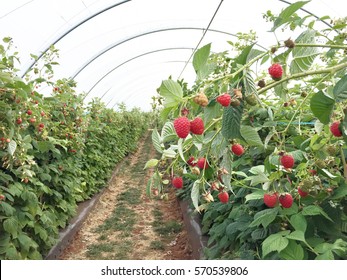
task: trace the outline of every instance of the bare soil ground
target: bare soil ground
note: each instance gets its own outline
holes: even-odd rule
[[[192,259],[191,250],[187,233],[184,228],[181,211],[173,190],[169,191],[169,201],[162,200],[158,197],[151,198],[146,195],[146,184],[153,171],[149,169],[144,170],[143,167],[148,160],[156,157],[156,152],[151,144],[151,136],[149,132],[139,146],[137,152],[123,160],[118,167],[109,185],[102,195],[99,201],[75,236],[73,241],[62,253],[59,258],[63,260],[114,259],[143,260],[178,260]]]

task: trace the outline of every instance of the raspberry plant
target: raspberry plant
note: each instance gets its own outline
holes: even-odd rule
[[[273,24],[271,31],[276,33],[274,45],[265,50],[259,49],[255,43],[248,41],[239,48],[233,50],[238,54],[231,57],[225,52],[218,54],[211,54],[211,44],[205,45],[196,52],[193,59],[193,66],[197,75],[195,83],[190,89],[183,80],[175,81],[171,78],[163,81],[158,91],[164,105],[159,117],[165,122],[162,127],[154,130],[152,136],[154,148],[163,155],[160,159],[153,159],[145,166],[157,169],[147,185],[149,194],[154,187],[164,192],[170,185],[167,177],[172,178],[178,174],[183,174],[185,184],[178,194],[191,200],[193,208],[203,216],[203,231],[210,236],[205,252],[206,258],[279,259],[347,259],[347,169],[346,160],[347,120],[346,113],[347,88],[346,31],[343,24],[337,23],[332,27],[316,29],[316,20],[309,15],[302,19],[296,12],[308,2],[301,1],[290,5],[277,16],[268,11],[265,18]],[[189,135],[184,139],[178,138],[174,130],[172,120],[180,117],[183,107],[189,112],[186,118],[202,117],[204,124],[204,133],[200,135]],[[338,121],[343,136],[339,138],[333,137],[329,125]],[[191,163],[193,158],[198,159],[205,158],[209,168],[197,169]],[[236,142],[245,147],[245,152],[239,156],[232,154],[231,147]],[[221,191],[227,191],[230,197],[229,203],[220,203],[218,198]],[[293,32],[293,39],[281,38],[280,29]],[[229,94],[231,100],[220,105],[220,98]],[[208,103],[196,102],[206,96]],[[297,189],[304,190],[307,195],[300,194]],[[269,67],[276,64],[276,70]],[[275,193],[274,199],[268,197]]]
[[[36,65],[24,80],[19,78],[15,67],[16,53],[12,53],[12,40],[6,37],[0,47],[0,170],[0,259],[42,259],[57,241],[59,229],[64,228],[75,213],[78,202],[89,198],[105,186],[115,165],[127,154],[135,149],[137,141],[147,127],[148,116],[135,109],[130,112],[121,107],[119,112],[106,108],[98,99],[87,105],[83,103],[84,95],[75,93],[75,82],[68,79],[54,80],[53,66],[56,65],[57,50],[53,47],[45,56],[43,66]],[[43,85],[52,90],[48,97],[40,93]]]

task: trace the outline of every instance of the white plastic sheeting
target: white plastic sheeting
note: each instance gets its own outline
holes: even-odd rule
[[[229,40],[236,40],[232,34],[253,30],[257,32],[259,45],[268,47],[276,42],[274,35],[268,31],[272,27],[272,23],[267,23],[262,16],[267,10],[272,10],[274,14],[279,14],[292,1],[268,0],[264,1],[254,0],[237,1],[233,0],[127,0],[121,1],[109,0],[2,0],[0,12],[0,37],[11,36],[19,53],[21,62],[19,75],[23,75],[33,62],[29,54],[39,55],[53,43],[59,51],[59,66],[55,67],[55,78],[74,77],[77,83],[77,92],[88,92],[86,101],[98,96],[110,107],[114,107],[117,103],[124,102],[128,108],[139,107],[149,111],[151,99],[160,83],[170,75],[174,78],[182,77],[189,82],[193,82],[195,75],[191,63],[187,63],[209,24],[209,28],[199,46],[212,43],[212,52],[230,50]],[[343,0],[312,0],[303,8],[318,17],[328,15],[334,18],[345,17],[346,5]],[[286,39],[290,34],[275,32],[280,41]],[[306,12],[301,10],[300,14],[305,15]]]

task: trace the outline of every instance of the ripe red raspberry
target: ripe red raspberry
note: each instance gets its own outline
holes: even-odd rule
[[[221,203],[227,203],[229,199],[229,194],[225,191],[223,191],[218,194],[218,199],[219,199]]]
[[[183,186],[183,181],[182,177],[175,177],[172,179],[172,183],[173,187],[178,188],[176,189],[181,189]]]
[[[278,202],[278,194],[276,193],[265,193],[263,197],[264,203],[267,206],[271,208],[275,207]]]
[[[289,208],[291,207],[293,203],[293,199],[292,195],[288,193],[284,193],[279,196],[279,201],[283,208]]]
[[[310,168],[309,173],[313,176],[317,174],[317,171],[313,169],[311,169]]]
[[[186,138],[188,135],[190,131],[190,122],[188,118],[186,117],[180,117],[176,119],[175,119],[173,124],[177,135],[181,138]]]
[[[294,161],[295,163],[294,157],[292,155],[286,154],[287,155],[283,155],[280,159],[282,166],[287,169],[292,168],[294,165]]]
[[[203,134],[204,130],[204,124],[203,120],[199,117],[197,117],[192,121],[190,123],[190,131],[194,134],[199,135]]]
[[[225,93],[224,94],[217,97],[216,100],[219,103],[224,107],[228,107],[230,104],[231,100],[231,96],[229,94]]]
[[[244,153],[244,149],[242,145],[240,144],[233,144],[231,148],[232,151],[235,155],[240,156]]]
[[[336,121],[332,123],[330,127],[330,130],[332,134],[336,137],[341,137],[342,135],[342,133],[339,127],[340,127],[340,122],[338,121]]]
[[[281,79],[283,74],[283,70],[282,66],[278,63],[276,63],[272,64],[268,69],[268,72],[272,78],[272,79],[276,80],[280,80]]]
[[[310,193],[303,191],[300,187],[296,190],[298,190],[298,194],[302,197],[305,197]]]
[[[187,164],[193,167],[197,165],[196,161],[195,163],[195,159],[192,155],[187,161]]]
[[[200,158],[197,163],[197,166],[201,169],[207,169],[209,166],[207,160],[204,158]]]

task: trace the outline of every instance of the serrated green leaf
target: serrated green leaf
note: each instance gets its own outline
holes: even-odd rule
[[[288,235],[287,236],[288,239],[296,240],[299,241],[306,242],[305,239],[304,232],[299,230],[296,230],[292,232]]]
[[[282,259],[289,260],[303,260],[304,258],[304,251],[303,247],[299,244],[298,244],[293,240],[289,240],[289,244],[288,245],[285,249],[280,252],[280,256]]]
[[[242,139],[241,133],[240,132],[241,122],[243,110],[243,102],[241,102],[240,106],[234,107],[230,106],[225,108],[224,109],[222,120],[222,134],[227,140],[232,139]]]
[[[335,97],[336,102],[340,102],[346,100],[347,98],[347,75],[345,75],[337,82],[333,89],[334,99]]]
[[[260,211],[255,214],[253,222],[249,225],[249,227],[253,227],[261,225],[265,228],[272,222],[276,219],[278,212],[278,208],[270,208],[272,209],[267,209]]]
[[[270,253],[276,251],[279,253],[287,247],[289,243],[289,240],[285,237],[283,236],[284,232],[279,233],[273,234],[272,234],[265,239],[262,244],[262,256],[264,257],[268,255]]]
[[[307,222],[304,216],[300,213],[296,214],[295,214],[290,217],[290,222],[292,226],[293,226],[295,230],[305,232],[307,227]]]
[[[244,125],[240,127],[240,133],[243,138],[247,143],[248,145],[253,146],[263,147],[263,144],[261,139],[256,129],[250,126],[248,126]]]
[[[178,141],[178,151],[180,156],[184,163],[185,162],[186,162],[184,157],[183,150],[183,140],[181,137]]]
[[[310,103],[310,107],[313,114],[324,124],[328,124],[330,122],[331,116],[334,108],[335,100],[326,95],[321,91],[319,91],[312,96]]]
[[[290,73],[293,74],[303,72],[309,69],[313,63],[315,58],[319,55],[320,51],[317,47],[301,47],[299,48],[294,48],[292,53],[293,55],[293,59],[290,66]],[[316,43],[315,40],[315,35],[316,31],[310,29],[305,31],[301,34],[299,36],[295,41],[297,43],[309,44],[313,44]]]
[[[13,217],[11,217],[7,219],[3,222],[3,227],[5,231],[13,235],[13,236],[17,236],[18,224],[17,220]]]
[[[287,96],[288,90],[287,88],[288,82],[282,82],[282,83],[274,87],[275,94],[283,100],[287,100],[288,99]]]
[[[152,132],[152,142],[155,149],[160,153],[164,152],[163,151],[163,148],[161,142],[161,138],[156,128],[154,128]]]
[[[155,167],[155,165],[156,167],[159,161],[158,159],[151,159],[147,161],[144,167],[144,169],[151,168]]]
[[[310,206],[305,206],[302,211],[302,215],[307,216],[311,216],[320,215],[324,216],[324,217],[332,222],[334,221],[324,212],[324,211],[321,207],[314,205],[308,205]]]
[[[334,256],[332,251],[327,251],[322,254],[318,255],[315,259],[316,260],[334,260]]]
[[[161,133],[161,138],[163,143],[165,143],[173,141],[177,139],[177,135],[174,128],[173,122],[166,122],[163,127]]]
[[[245,202],[250,201],[248,200],[253,200],[262,199],[265,193],[265,191],[259,190],[245,196],[245,200],[246,198]]]
[[[200,190],[201,182],[200,180],[196,180],[193,185],[191,192],[191,198],[193,205],[198,212],[199,212],[199,204]]]
[[[193,57],[193,66],[195,70],[196,73],[198,73],[206,64],[210,55],[211,43],[208,44],[202,47],[196,51]]]
[[[183,96],[183,92],[182,88],[179,83],[170,79],[168,80],[164,80],[161,85],[159,89],[159,93],[164,99],[164,105],[167,107],[174,107],[178,105],[182,100]]]
[[[13,156],[15,152],[17,147],[17,143],[13,140],[11,140],[9,144],[8,142],[8,149],[7,149],[9,154],[12,156]]]
[[[31,246],[32,247],[37,247],[37,244],[29,237],[25,234],[24,233],[20,233],[17,238],[18,239],[22,249],[26,252],[28,252]]]
[[[274,22],[274,25],[271,30],[273,32],[279,27],[288,22],[289,22],[292,16],[295,12],[301,8],[310,1],[299,1],[290,5],[281,12]]]
[[[257,94],[257,87],[250,71],[245,72],[246,70],[244,72],[243,84],[244,84],[245,91],[244,89],[245,95],[246,96],[253,94],[251,93]]]

